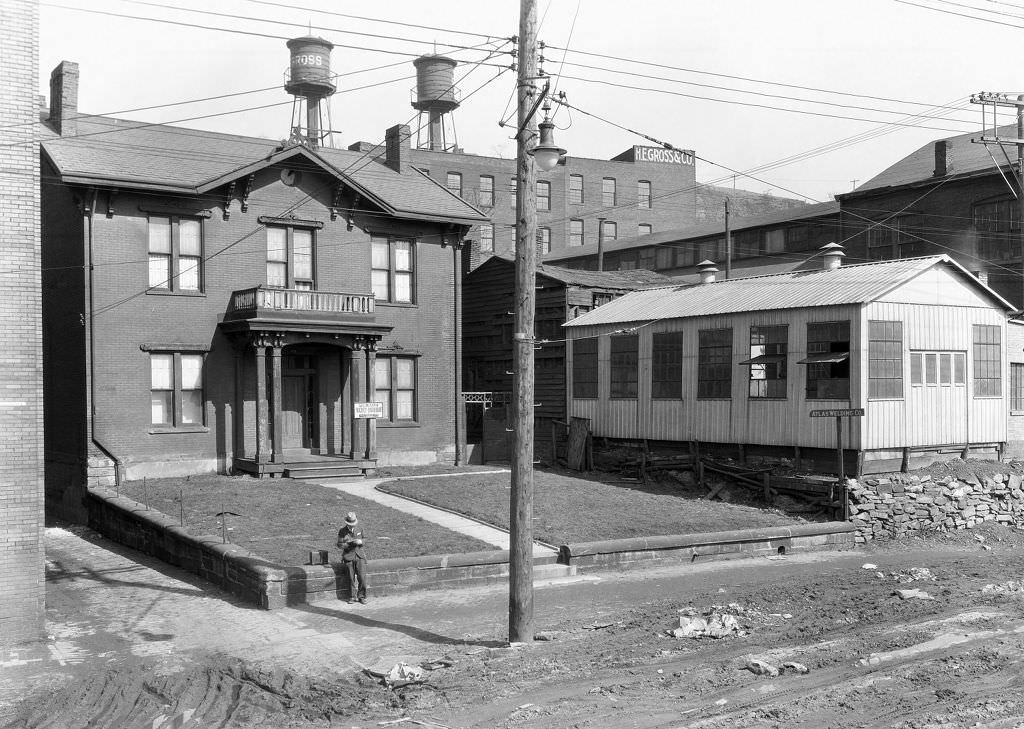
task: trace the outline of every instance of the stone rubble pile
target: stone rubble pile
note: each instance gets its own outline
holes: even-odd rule
[[[849,481],[850,522],[858,529],[854,542],[861,543],[880,537],[893,537],[920,531],[949,531],[969,528],[986,521],[991,521],[1024,526],[1024,492],[1020,475],[1011,473],[979,478],[972,475],[959,480],[950,475],[934,481],[929,475],[899,474]]]

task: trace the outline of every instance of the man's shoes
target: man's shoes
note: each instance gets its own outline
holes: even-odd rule
[[[347,602],[349,603],[347,604],[353,604],[357,601],[356,600],[355,598],[349,598]]]
[[[362,597],[358,600],[360,604],[365,604],[367,603],[367,599],[366,597]]]

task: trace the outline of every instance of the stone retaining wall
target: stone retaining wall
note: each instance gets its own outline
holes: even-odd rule
[[[849,482],[850,520],[857,530],[856,541],[862,543],[878,537],[892,537],[920,531],[967,529],[987,520],[1024,526],[1024,491],[1021,477],[1016,474],[997,474],[979,479],[971,474],[959,480],[950,475],[934,481],[930,476],[907,473]]]

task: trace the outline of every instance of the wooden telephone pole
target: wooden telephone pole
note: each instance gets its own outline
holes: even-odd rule
[[[536,211],[536,164],[528,149],[537,136],[537,126],[533,119],[536,108],[534,83],[537,77],[537,21],[536,0],[520,0],[519,61],[517,84],[518,114],[517,152],[516,239],[513,399],[514,403],[514,441],[511,465],[510,522],[509,642],[531,642],[534,636],[533,551],[534,360],[535,289],[537,216]]]

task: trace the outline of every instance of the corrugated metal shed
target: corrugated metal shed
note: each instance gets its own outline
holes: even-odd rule
[[[953,267],[1007,310],[1013,310],[1012,306],[946,255],[884,261],[840,267],[832,271],[822,269],[718,281],[708,284],[649,289],[628,294],[567,323],[567,327],[610,324],[624,324],[666,319],[756,311],[857,304],[873,301],[936,265],[944,264]]]

